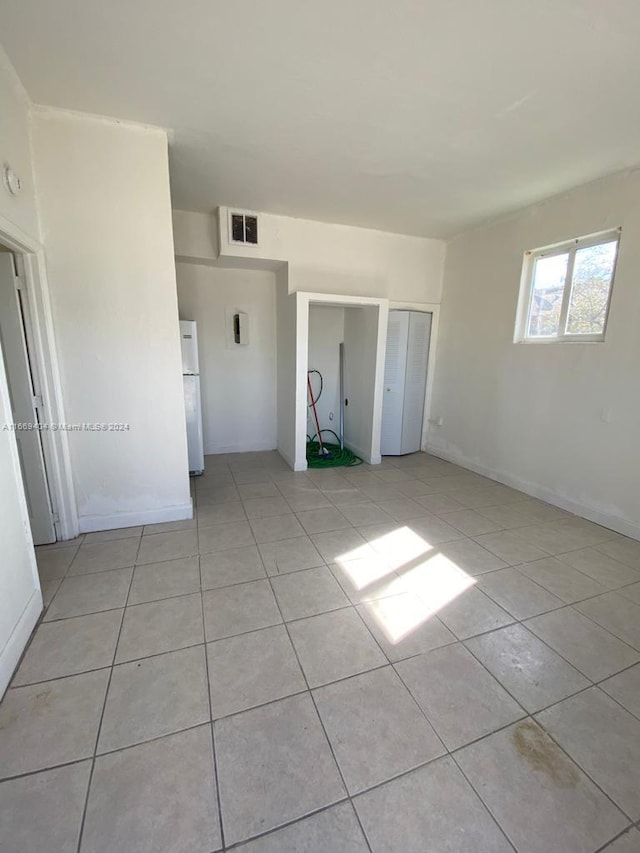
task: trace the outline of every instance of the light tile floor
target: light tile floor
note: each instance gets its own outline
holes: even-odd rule
[[[37,550],[46,611],[0,708],[0,849],[5,853],[114,853],[212,853],[223,849],[257,853],[443,853],[596,853],[639,853],[640,841],[640,544],[425,453],[387,460],[380,466],[292,474],[274,452],[208,457],[206,474],[192,483],[198,517],[191,521],[97,533]]]

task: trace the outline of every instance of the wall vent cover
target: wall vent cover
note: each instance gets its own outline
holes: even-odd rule
[[[231,243],[241,244],[254,246],[258,246],[258,215],[254,213],[241,211],[229,211],[229,239]]]

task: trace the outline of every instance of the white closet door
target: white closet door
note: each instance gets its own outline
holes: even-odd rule
[[[403,416],[405,376],[409,327],[409,311],[389,311],[385,365],[381,441],[381,455],[398,455],[402,453]]]
[[[35,423],[40,419],[35,405],[36,401],[34,382],[25,333],[25,320],[28,315],[27,292],[18,290],[11,253],[1,253],[0,259],[0,357],[4,357],[12,409],[13,421],[17,423]],[[29,511],[32,536],[35,545],[55,542],[56,538],[45,467],[40,430],[31,428],[15,431],[23,478],[23,483]]]
[[[429,346],[432,314],[409,311],[408,338],[404,387],[404,401],[402,425],[401,454],[406,454],[421,450]]]

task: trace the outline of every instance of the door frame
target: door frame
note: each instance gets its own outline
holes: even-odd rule
[[[307,471],[306,448],[307,392],[307,380],[309,337],[309,307],[313,304],[329,305],[335,307],[378,307],[378,330],[371,448],[365,454],[365,461],[371,464],[381,464],[380,448],[383,386],[389,302],[388,298],[379,298],[297,291],[292,295],[296,300],[297,321],[296,326],[296,374],[295,451],[294,471]]]
[[[0,216],[0,242],[20,258],[19,271],[23,275],[29,303],[30,336],[34,351],[29,353],[36,366],[43,400],[42,411],[46,424],[66,424],[59,364],[58,360],[43,246],[5,217]],[[66,430],[42,430],[42,443],[57,540],[72,539],[79,535],[79,527],[68,438]]]
[[[432,317],[427,372],[425,399],[423,414],[423,422],[421,450],[427,453],[428,438],[431,428],[438,425],[431,422],[431,414],[432,400],[438,341],[438,330],[440,315],[440,305],[436,303],[402,302],[391,301],[388,310],[405,310],[423,313],[430,313]]]

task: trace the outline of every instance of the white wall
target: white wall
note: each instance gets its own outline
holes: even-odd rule
[[[13,432],[2,428],[13,421],[4,365],[0,351],[0,699],[3,694],[42,609],[42,602],[15,438]],[[33,240],[39,237],[33,181],[29,134],[29,103],[4,53],[0,47],[0,115],[2,119],[2,132],[0,136],[0,164],[9,164],[21,178],[23,187],[19,196],[11,197],[0,185],[0,229],[9,228],[23,232]]]
[[[299,336],[298,321],[303,318],[295,295],[288,294],[288,272],[285,265],[276,273],[276,326],[277,348],[277,449],[290,466],[298,470],[304,470],[306,466],[303,441],[298,429],[298,398],[297,391],[300,385],[300,373],[306,370],[306,349],[301,342],[307,334],[307,325]],[[300,364],[302,358],[305,364]]]
[[[638,367],[640,363],[640,289],[637,284],[640,262],[640,171],[601,180],[460,236],[448,245],[437,360],[432,403],[432,419],[442,415],[444,426],[431,428],[428,445],[432,450],[616,529],[640,538],[640,475],[638,441],[640,434],[640,396],[638,392]],[[605,343],[513,344],[513,338],[523,254],[527,250],[622,225],[623,230]]]
[[[166,134],[158,130],[53,110],[36,110],[32,121],[38,194],[54,321],[63,378],[66,414],[70,423],[129,423],[129,432],[71,432],[70,447],[81,531],[190,517],[190,504],[174,258],[173,248]]]
[[[309,308],[309,336],[308,369],[318,369],[323,376],[323,390],[316,407],[321,430],[331,429],[339,435],[340,424],[339,347],[344,338],[345,307],[311,304]],[[312,411],[310,408],[307,430],[311,436],[316,432]],[[311,377],[314,394],[318,392],[320,385],[319,377],[315,375]],[[324,434],[323,439],[329,442],[335,442],[335,438],[329,434]]]
[[[220,207],[217,216],[186,211],[174,211],[174,233],[176,258],[196,260],[202,264],[277,270],[278,281],[277,316],[278,361],[278,448],[287,461],[298,469],[306,467],[304,441],[306,434],[306,382],[308,314],[308,301],[286,300],[286,293],[309,296],[313,293],[390,300],[393,307],[432,311],[435,317],[430,358],[435,359],[438,308],[441,297],[445,243],[441,241],[261,213],[259,217],[259,246],[250,247],[229,243],[228,208]],[[217,239],[211,237],[211,223],[218,226]],[[295,409],[295,424],[287,422]],[[379,432],[379,425],[374,424],[374,432]],[[295,380],[295,388],[287,386]]]
[[[286,260],[289,264],[289,292],[302,291],[376,297],[423,302],[439,302],[441,297],[444,241],[412,237],[367,229],[266,214],[259,214],[259,246],[255,248],[230,243],[227,224],[228,208],[220,207],[219,212],[219,248],[221,257],[250,258],[260,257],[275,260]]]
[[[176,263],[180,319],[197,321],[203,415],[204,445],[206,454],[274,449],[277,445],[276,385],[276,285],[274,273],[266,271],[225,269],[190,263]],[[249,344],[245,346],[233,343],[231,317],[238,310],[246,312],[249,318]]]
[[[188,211],[173,210],[172,215],[172,223],[176,257],[182,260],[212,260],[218,257],[218,237],[217,220],[215,216]]]
[[[0,183],[0,216],[5,217],[34,239],[38,239],[39,233],[38,219],[34,187],[30,133],[29,100],[19,80],[4,51],[0,45],[0,167],[10,166],[22,181],[22,191],[16,196],[10,195]]]
[[[348,401],[345,411],[345,445],[366,461],[375,464],[381,462],[379,454],[381,409],[375,408],[376,388],[382,381],[382,375],[377,376],[378,361],[377,356],[379,324],[383,318],[385,345],[386,340],[387,316],[379,318],[380,309],[376,306],[345,307],[344,333],[345,353],[345,397]],[[376,443],[375,438],[376,432],[378,437]]]
[[[211,237],[211,225],[217,223],[214,215],[174,210],[174,236],[177,256],[212,261],[219,257],[227,263],[243,263],[247,266],[263,263],[288,263],[289,275],[288,292],[302,291],[388,298],[399,302],[439,303],[441,297],[444,250],[444,241],[400,235],[360,228],[261,213],[259,221],[259,247],[250,247],[229,243],[227,222],[228,208],[220,207],[219,212],[219,234],[217,240]]]

